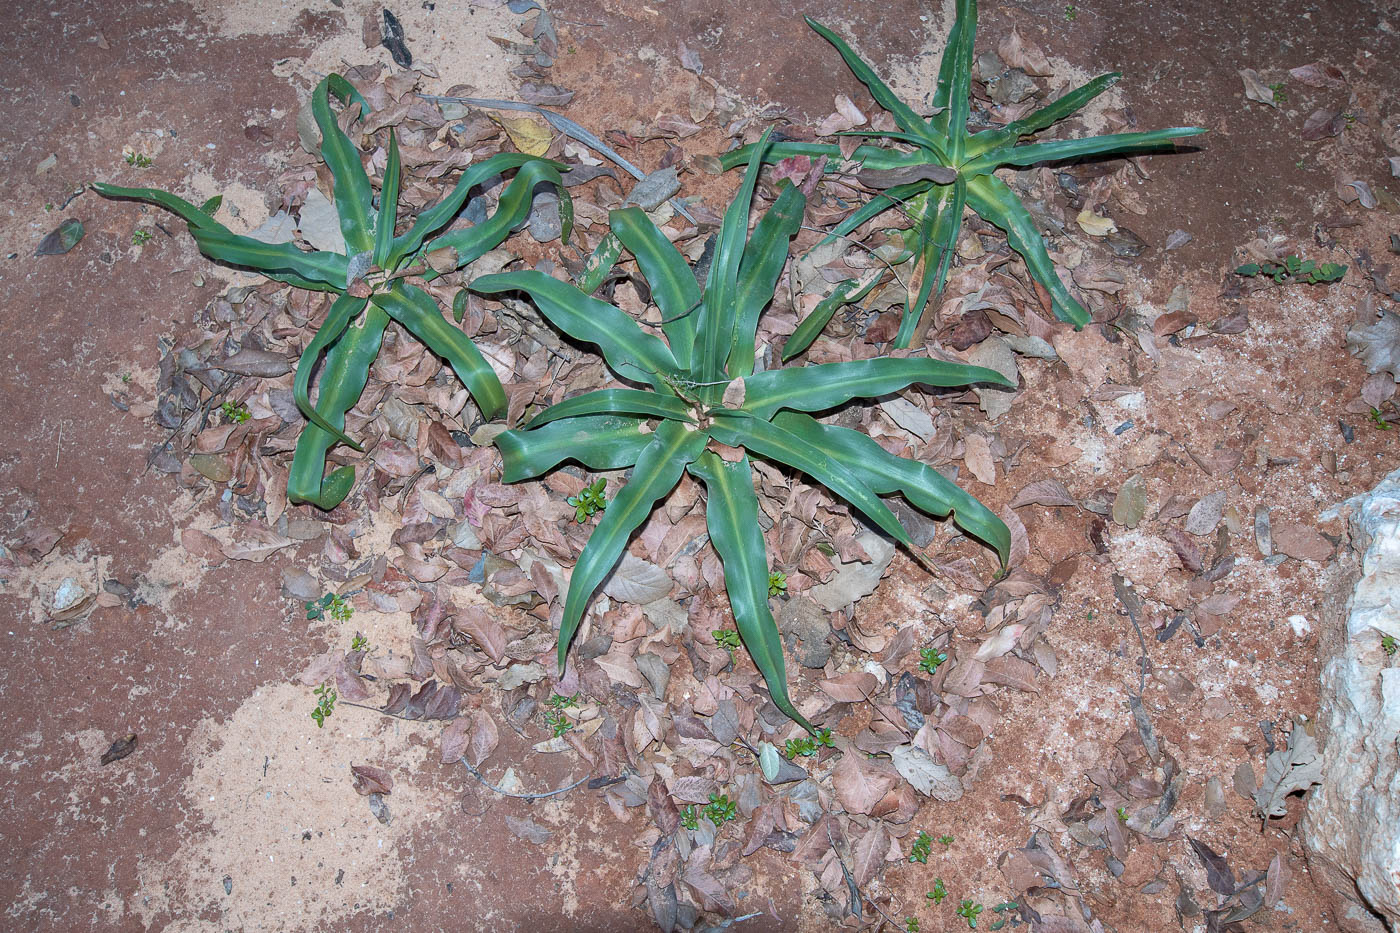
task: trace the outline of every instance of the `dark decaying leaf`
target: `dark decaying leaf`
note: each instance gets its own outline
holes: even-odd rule
[[[402,26],[396,16],[387,9],[382,9],[382,21],[383,21],[380,44],[389,51],[394,62],[402,68],[412,68],[412,56],[405,44],[405,34]]]
[[[36,249],[34,256],[61,255],[71,250],[82,240],[85,231],[82,222],[73,217],[63,221],[59,226],[44,237]]]
[[[1192,837],[1188,837],[1189,844],[1206,869],[1208,886],[1218,894],[1228,897],[1236,891],[1236,883],[1234,873],[1224,858],[1204,843]]]
[[[1302,128],[1301,135],[1304,140],[1315,141],[1328,137],[1339,136],[1346,124],[1345,118],[1341,111],[1322,109],[1318,109],[1307,117]]]
[[[135,751],[139,740],[135,733],[130,733],[114,741],[108,749],[101,757],[100,761],[101,765],[105,766],[125,758]]]
[[[355,792],[365,797],[374,794],[387,795],[391,793],[393,783],[392,778],[385,769],[370,765],[352,765],[351,770],[353,777],[353,785]]]

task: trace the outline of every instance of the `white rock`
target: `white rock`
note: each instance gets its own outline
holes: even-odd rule
[[[1400,669],[1393,667],[1380,642],[1384,634],[1400,639],[1400,500],[1400,471],[1393,472],[1368,494],[1352,499],[1332,511],[1350,507],[1352,540],[1361,551],[1361,566],[1347,606],[1344,626],[1332,619],[1321,620],[1323,642],[1334,650],[1323,666],[1318,717],[1325,765],[1323,782],[1310,798],[1302,827],[1310,868],[1329,882],[1338,895],[1340,930],[1383,931],[1382,920],[1392,931],[1400,927],[1400,764]]]
[[[70,609],[82,602],[86,598],[87,594],[74,578],[69,577],[63,579],[54,595],[52,602],[52,613],[61,613]]]

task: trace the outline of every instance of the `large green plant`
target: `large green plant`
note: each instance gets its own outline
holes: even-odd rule
[[[389,321],[395,320],[450,364],[486,418],[502,413],[507,401],[498,377],[469,338],[445,319],[429,293],[405,280],[410,274],[429,281],[468,264],[498,245],[529,216],[534,188],[545,181],[559,189],[566,241],[572,227],[572,206],[556,163],[516,153],[501,153],[467,169],[445,199],[419,213],[405,233],[395,236],[400,178],[400,156],[395,134],[390,131],[386,166],[376,211],[373,190],[358,150],[338,124],[328,96],[335,95],[344,105],[358,104],[360,120],[370,113],[366,100],[342,76],[331,74],[317,85],[312,101],[314,117],[322,135],[322,156],[332,172],[335,204],[347,254],[303,250],[291,243],[270,244],[233,233],[212,218],[215,203],[199,208],[168,192],[95,183],[92,187],[104,196],[149,201],[183,217],[202,252],[212,259],[257,271],[278,282],[337,295],[324,321],[300,357],[294,381],[295,400],[309,422],[298,440],[288,483],[289,500],[332,510],[354,487],[354,466],[343,466],[325,475],[326,455],[338,442],[361,449],[344,431],[346,414],[360,398]],[[511,169],[517,172],[502,194],[496,212],[481,223],[431,238],[458,217],[472,188]],[[310,400],[311,376],[324,355],[317,401]]]
[[[619,561],[630,537],[687,470],[707,487],[707,529],[723,564],[727,593],[739,631],[778,708],[810,730],[788,697],[782,646],[768,603],[770,578],[748,455],[752,453],[808,474],[907,547],[911,539],[880,496],[901,493],[914,507],[939,517],[950,515],[965,530],[995,547],[1005,563],[1010,542],[1007,527],[981,503],[925,464],[892,455],[859,431],[820,423],[806,413],[831,409],[857,398],[882,396],[913,384],[960,386],[981,382],[1008,384],[1002,375],[980,367],[928,359],[881,358],[754,372],[756,330],[761,313],[771,300],[805,209],[805,197],[789,184],[748,236],[747,219],[765,145],[753,149],[743,184],[724,217],[703,291],[683,257],[639,208],[611,212],[612,234],[633,254],[663,317],[664,342],[618,308],[536,270],[481,276],[470,288],[488,294],[524,291],[550,322],[573,338],[597,346],[611,369],[621,378],[649,388],[607,388],[569,398],[541,412],[524,427],[498,436],[508,483],[538,476],[571,457],[596,471],[634,466],[630,480],[615,494],[572,571],[557,644],[560,670],[591,596]],[[712,441],[731,449],[725,456],[709,447]]]
[[[933,115],[927,120],[893,94],[869,66],[834,32],[808,17],[807,23],[832,44],[879,105],[890,112],[900,131],[850,134],[883,137],[913,146],[907,151],[868,145],[856,147],[852,157],[865,171],[888,172],[884,179],[910,178],[877,195],[834,228],[827,240],[843,236],[892,207],[904,210],[915,224],[917,261],[895,347],[909,347],[931,296],[941,294],[959,236],[964,206],[1006,232],[1010,245],[1022,256],[1031,275],[1049,293],[1055,315],[1079,329],[1091,320],[1088,313],[1061,283],[1033,220],[1007,184],[992,174],[999,168],[1158,148],[1175,139],[1204,133],[1203,128],[1191,127],[1019,144],[1022,138],[1038,132],[1073,114],[1120,79],[1118,73],[1104,74],[1040,109],[1000,128],[974,134],[967,131],[977,0],[958,0],[955,21],[943,56],[931,103]],[[770,162],[800,155],[828,157],[827,171],[836,171],[845,161],[837,145],[779,141],[764,156]],[[747,162],[752,145],[722,155],[721,164],[728,169]]]

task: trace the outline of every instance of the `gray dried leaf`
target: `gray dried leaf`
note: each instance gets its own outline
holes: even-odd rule
[[[575,93],[554,84],[546,83],[525,82],[521,86],[519,92],[521,98],[526,102],[540,106],[553,107],[563,107],[571,101]]]
[[[524,841],[538,845],[546,842],[552,837],[552,832],[548,829],[528,818],[518,818],[506,814],[505,821],[507,826],[516,837]]]
[[[637,183],[632,189],[625,204],[634,204],[646,211],[655,210],[681,189],[676,167],[667,167],[651,173]]]
[[[1317,88],[1339,88],[1344,86],[1346,82],[1343,72],[1334,66],[1321,61],[1317,61],[1289,70],[1289,76],[1303,84]]]
[[[287,211],[283,210],[274,214],[256,228],[245,235],[250,238],[270,244],[288,243],[295,239],[296,223]]]
[[[1112,508],[1112,518],[1115,523],[1131,529],[1136,527],[1146,513],[1146,483],[1141,475],[1134,475],[1123,484],[1114,500]]]
[[[334,204],[314,185],[308,192],[299,215],[299,227],[302,238],[311,244],[315,249],[333,252],[344,255],[346,250],[337,209]]]
[[[1323,109],[1317,109],[1305,121],[1301,134],[1304,140],[1315,141],[1328,137],[1334,137],[1340,135],[1345,125],[1345,119],[1340,111]]]
[[[1243,82],[1245,97],[1250,100],[1265,104],[1273,108],[1278,106],[1274,98],[1274,93],[1254,69],[1242,69],[1238,73]]]
[[[1199,536],[1212,534],[1222,517],[1227,496],[1227,490],[1218,490],[1203,497],[1192,506],[1184,526],[1188,533]]]
[[[1030,482],[1018,492],[1010,504],[1012,509],[1032,504],[1054,507],[1072,507],[1077,504],[1064,485],[1058,480],[1049,479]]]
[[[958,777],[952,774],[946,766],[934,762],[931,756],[921,748],[912,744],[904,744],[890,750],[891,758],[897,771],[921,794],[946,802],[959,800],[963,795],[963,788]]]
[[[1338,194],[1346,204],[1357,200],[1364,209],[1374,209],[1379,203],[1370,186],[1365,182],[1358,180],[1343,182],[1338,185]]]
[[[671,590],[674,581],[657,565],[628,553],[624,555],[620,563],[603,585],[603,592],[612,599],[639,604],[646,604],[665,597]]]
[[[293,367],[292,361],[282,354],[250,347],[243,349],[223,360],[209,363],[209,368],[240,375],[267,378],[274,378],[290,372]]]
[[[1360,356],[1369,373],[1388,372],[1400,382],[1400,315],[1388,310],[1380,312],[1379,318],[1363,323],[1366,314],[1361,315],[1357,324],[1348,330],[1346,337],[1347,350],[1353,355]]]
[[[1283,816],[1287,814],[1286,798],[1294,793],[1305,792],[1323,780],[1323,765],[1316,740],[1300,721],[1290,733],[1287,746],[1278,748],[1266,759],[1266,773],[1260,788],[1253,794],[1257,812],[1265,818]]]
[[[866,169],[857,174],[857,180],[867,187],[881,190],[916,181],[927,180],[942,185],[950,184],[959,176],[956,169],[930,163],[922,163],[917,165],[882,170],[874,169]]]

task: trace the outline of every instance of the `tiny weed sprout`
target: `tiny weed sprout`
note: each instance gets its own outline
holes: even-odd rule
[[[709,803],[704,806],[702,813],[708,819],[718,828],[725,823],[736,818],[736,804],[730,801],[727,795],[711,793],[709,797]]]
[[[943,663],[947,660],[947,654],[935,648],[927,648],[925,649],[920,649],[920,658],[919,667],[926,673],[933,674],[938,668]]]
[[[858,173],[862,181],[886,189],[837,225],[820,245],[827,245],[887,211],[897,210],[914,223],[907,241],[915,254],[915,265],[895,348],[906,348],[921,342],[926,308],[941,294],[956,252],[965,207],[1007,233],[1009,246],[1021,255],[1032,278],[1047,291],[1056,317],[1081,329],[1091,317],[1060,280],[1036,222],[1009,185],[995,174],[998,169],[1164,149],[1174,140],[1206,132],[1202,128],[1188,127],[1019,144],[1023,140],[1074,114],[1118,81],[1119,73],[1104,74],[1035,111],[1005,125],[973,134],[968,130],[977,12],[977,0],[956,0],[956,15],[927,109],[933,113],[928,119],[898,97],[838,35],[808,17],[808,24],[834,46],[857,79],[867,87],[876,102],[891,114],[899,131],[854,133],[848,135],[884,137],[910,148],[859,145],[847,158],[838,144],[779,142],[763,153],[764,162],[775,163],[795,155],[826,160],[826,171]],[[722,155],[724,170],[743,164],[753,155],[754,144]],[[1066,18],[1073,20],[1072,7],[1066,7]]]
[[[935,904],[940,904],[947,897],[948,893],[945,883],[941,877],[935,877],[932,889],[926,895],[927,898],[933,900]]]
[[[134,148],[128,145],[123,147],[122,155],[123,159],[128,165],[139,168],[145,168],[150,167],[153,163],[153,159],[146,154],[137,152]]]
[[[564,242],[572,232],[572,203],[559,172],[561,164],[518,153],[501,153],[468,166],[446,198],[420,212],[405,232],[398,233],[401,156],[395,130],[387,130],[386,156],[377,200],[359,150],[341,124],[361,138],[371,113],[367,101],[342,75],[330,74],[319,83],[312,95],[312,113],[322,138],[321,154],[332,180],[332,193],[346,252],[304,251],[291,242],[269,243],[236,234],[214,218],[218,197],[198,207],[172,194],[152,188],[128,188],[97,182],[92,186],[101,196],[151,202],[182,217],[203,254],[215,260],[258,272],[277,282],[334,296],[322,325],[300,355],[293,385],[293,399],[308,422],[298,440],[288,479],[288,501],[329,510],[340,504],[355,486],[355,466],[346,464],[326,474],[327,454],[339,443],[361,451],[362,447],[345,433],[346,415],[360,399],[389,324],[394,321],[449,363],[486,419],[504,413],[508,401],[498,377],[472,341],[446,319],[434,296],[409,280],[411,275],[425,284],[466,266],[497,246],[529,216],[536,186],[546,182],[558,190]],[[500,195],[496,212],[475,225],[441,232],[456,221],[474,188],[510,170],[516,174]],[[319,392],[312,403],[311,377],[319,369]],[[335,97],[348,111],[338,118],[330,105]],[[140,167],[140,156],[133,152],[127,162]]]
[[[606,509],[606,498],[605,493],[606,479],[600,477],[593,483],[586,487],[576,496],[571,496],[566,500],[567,504],[575,507],[577,523],[582,524],[590,517],[598,512]]]
[[[909,856],[909,861],[926,864],[930,853],[932,839],[927,832],[921,830],[918,834],[911,847],[911,852]]]
[[[132,244],[135,246],[141,246],[153,239],[153,234],[144,230],[136,230],[132,236]]]
[[[1267,85],[1268,89],[1273,92],[1272,99],[1275,104],[1282,104],[1288,102],[1288,97],[1284,90],[1285,86],[1285,82],[1278,82]]]
[[[353,652],[363,651],[368,649],[368,642],[365,636],[360,633],[356,633],[352,639],[351,650]]]
[[[983,905],[976,903],[970,899],[963,899],[957,911],[957,915],[967,920],[969,929],[975,929],[977,926],[977,918],[983,910]]]
[[[1076,21],[1078,13],[1076,6],[1071,4],[1065,6],[1064,13],[1066,21],[1071,22]]]
[[[546,706],[552,709],[562,709],[570,707],[577,707],[580,694],[576,693],[570,696],[564,696],[556,693],[551,695],[546,702]]]
[[[1384,652],[1387,656],[1394,656],[1397,652],[1397,640],[1394,635],[1382,635],[1381,641],[1381,645]]]
[[[622,557],[628,541],[688,472],[703,484],[709,541],[718,554],[736,627],[778,710],[814,733],[789,698],[782,641],[768,603],[771,581],[750,456],[758,456],[812,477],[920,559],[907,532],[881,496],[899,493],[921,512],[952,519],[967,533],[993,546],[1004,565],[1011,545],[1008,528],[988,508],[926,464],[892,455],[862,432],[818,421],[812,416],[860,398],[876,398],[916,384],[944,387],[1009,382],[994,370],[924,357],[867,359],[756,370],[756,333],[760,317],[773,297],[805,210],[805,194],[787,183],[750,233],[747,223],[769,134],[750,153],[744,179],[719,228],[703,287],[683,256],[639,207],[611,211],[611,234],[636,260],[662,316],[659,337],[621,309],[591,296],[621,250],[588,265],[579,286],[533,269],[480,276],[469,287],[485,295],[524,293],[551,324],[580,342],[595,345],[617,377],[649,388],[603,388],[564,399],[496,438],[504,466],[502,481],[517,482],[542,475],[569,458],[596,472],[633,467],[631,476],[614,494],[569,577],[557,645],[560,672],[589,602]],[[731,461],[710,448],[711,441],[739,454]]]
[[[690,805],[681,809],[680,814],[680,822],[682,826],[689,830],[693,831],[698,829],[699,814],[695,805]]]
[[[1129,814],[1125,806],[1121,806],[1116,809],[1117,818],[1122,822],[1126,822],[1129,818]]]
[[[824,728],[817,731],[813,736],[790,739],[785,743],[785,754],[790,759],[794,759],[798,756],[815,756],[821,747],[834,747],[831,730]]]
[[[246,422],[250,417],[250,413],[245,405],[231,401],[226,401],[221,404],[220,409],[226,422],[235,424]]]
[[[919,920],[913,916],[907,916],[904,921],[905,926],[907,933],[919,933],[920,927]]]
[[[554,709],[546,712],[543,718],[545,723],[549,728],[553,737],[558,738],[567,733],[573,726],[572,722],[562,710]]]
[[[955,840],[952,835],[943,835],[936,838],[938,842],[946,847],[951,846]]]
[[[712,634],[719,646],[729,650],[732,656],[735,650],[741,646],[739,631],[728,629],[720,629],[718,630],[713,630]]]
[[[347,621],[353,616],[353,609],[343,597],[334,593],[327,593],[318,600],[305,603],[306,616],[307,620],[321,620],[327,616],[336,621]]]
[[[1293,283],[1316,284],[1339,281],[1345,274],[1347,266],[1334,263],[1325,263],[1319,264],[1313,260],[1302,260],[1297,255],[1289,254],[1282,264],[1269,261],[1258,263],[1247,263],[1239,266],[1234,270],[1235,274],[1245,278],[1265,277],[1273,280],[1275,284],[1289,284]]]
[[[1390,430],[1392,426],[1386,418],[1380,409],[1372,407],[1369,412],[1368,417],[1377,429],[1383,431]]]
[[[776,597],[786,592],[787,588],[787,580],[786,573],[775,571],[769,574],[768,594],[770,598]]]
[[[319,697],[316,707],[312,711],[310,715],[319,728],[323,728],[325,721],[333,712],[337,698],[337,694],[334,688],[327,683],[314,689],[313,694]]]

